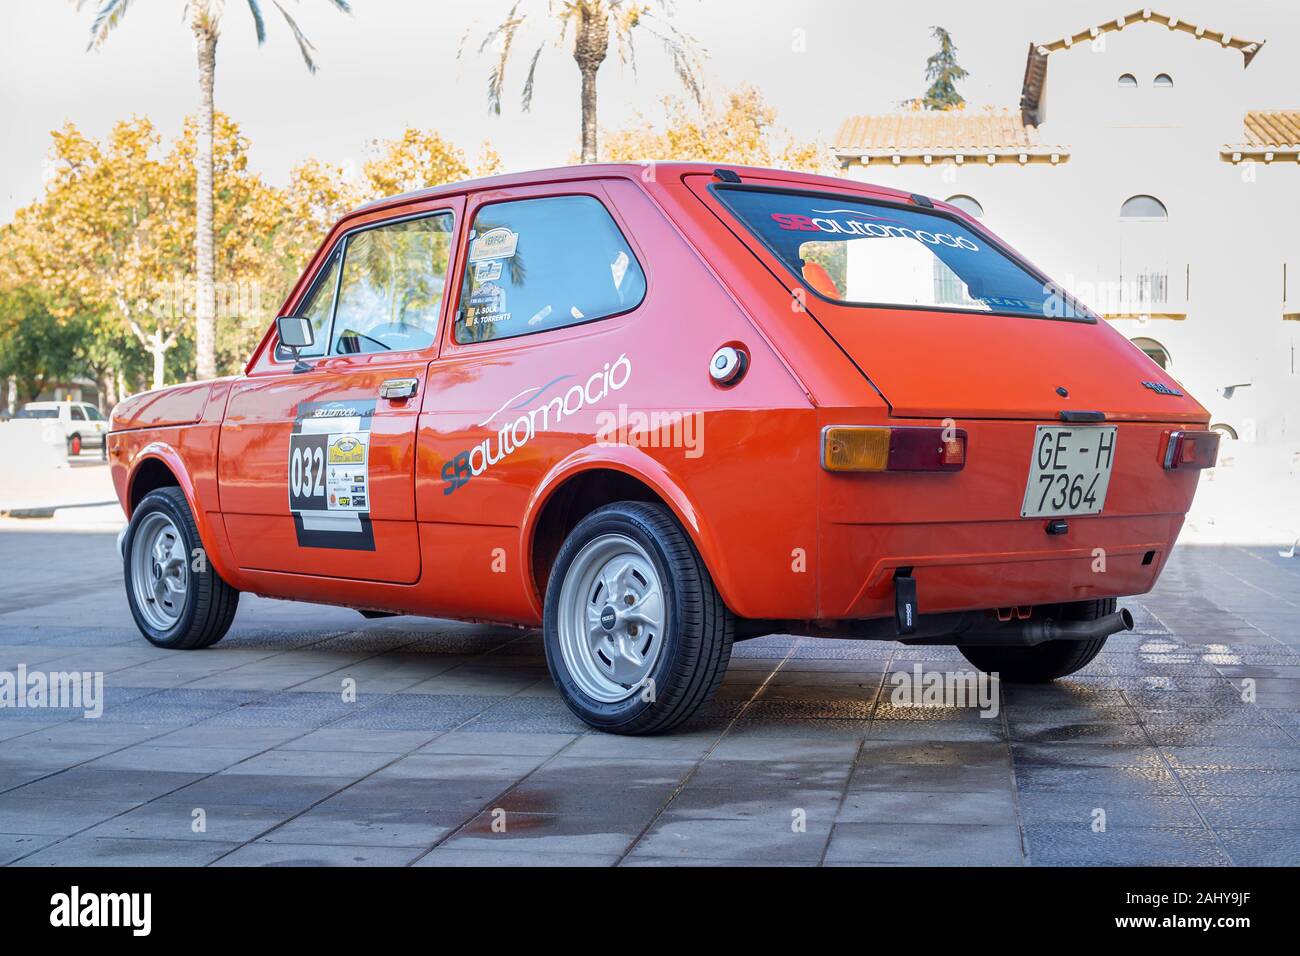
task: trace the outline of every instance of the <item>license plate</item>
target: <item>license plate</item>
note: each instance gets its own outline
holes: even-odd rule
[[[1037,426],[1021,517],[1063,516],[1097,514],[1102,511],[1112,470],[1116,444],[1116,426]]]

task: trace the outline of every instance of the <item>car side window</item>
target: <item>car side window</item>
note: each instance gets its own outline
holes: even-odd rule
[[[308,318],[313,330],[313,346],[299,350],[301,357],[318,357],[325,354],[337,284],[338,265],[342,253],[336,249],[325,267],[321,271],[312,289],[297,312],[297,316]],[[276,356],[277,361],[291,361],[294,355],[287,349],[277,343]]]
[[[454,330],[456,341],[461,344],[516,336],[588,322],[630,311],[640,304],[646,292],[646,278],[628,243],[604,206],[592,196],[569,195],[490,204],[480,208],[474,217],[460,304]]]
[[[338,300],[330,343],[330,355],[425,349],[433,344],[436,337],[451,249],[453,214],[442,213],[431,216],[387,224],[350,235],[346,242]]]
[[[91,421],[100,421],[104,420],[102,414],[97,407],[88,405],[83,407],[87,419]]]
[[[71,419],[77,421],[85,421],[85,414],[80,406],[75,405],[71,407]]]

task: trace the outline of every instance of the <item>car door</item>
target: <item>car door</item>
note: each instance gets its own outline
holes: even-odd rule
[[[295,359],[276,343],[264,351],[259,365],[232,387],[221,435],[218,470],[222,515],[240,568],[409,584],[419,579],[420,562],[414,503],[415,442],[420,401],[443,321],[444,295],[462,201],[456,198],[417,215],[369,223],[344,233],[322,264],[294,313],[310,318],[316,341]]]

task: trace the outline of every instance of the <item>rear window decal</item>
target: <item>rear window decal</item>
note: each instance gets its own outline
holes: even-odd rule
[[[476,282],[489,282],[499,279],[502,273],[502,259],[494,259],[477,262],[474,268],[474,278]]]
[[[370,426],[376,407],[375,400],[353,402],[301,403],[298,408],[289,445],[288,478],[289,505],[299,546],[374,551],[375,546],[368,499]]]
[[[512,258],[516,252],[519,235],[507,227],[501,226],[487,230],[481,235],[472,240],[470,248],[469,261],[475,263],[483,260],[504,259]]]
[[[509,321],[512,314],[506,310],[506,292],[502,286],[493,282],[489,282],[475,289],[468,298],[465,310],[465,326],[472,328],[480,324],[490,324]]]
[[[1093,322],[1094,316],[1072,296],[1003,249],[994,240],[955,214],[881,200],[779,189],[711,186],[711,191],[727,210],[805,286],[819,297],[835,303],[872,308],[914,309]]]
[[[772,212],[771,217],[782,230],[813,231],[853,236],[911,238],[933,245],[939,245],[979,252],[981,247],[966,237],[943,232],[937,232],[895,224],[887,225],[883,223],[899,223],[897,219],[853,213],[848,210],[814,210],[814,212],[833,213],[848,213],[857,217],[843,221],[822,216],[814,217],[792,213]]]

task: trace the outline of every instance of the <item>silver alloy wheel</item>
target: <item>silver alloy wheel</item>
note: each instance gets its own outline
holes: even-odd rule
[[[664,590],[652,559],[641,545],[623,534],[609,533],[593,539],[580,550],[571,563],[560,590],[557,620],[559,648],[569,674],[584,694],[600,702],[617,703],[639,692],[662,651],[666,618]]]
[[[150,626],[159,631],[167,631],[176,624],[184,609],[188,587],[188,556],[184,541],[174,522],[165,514],[155,511],[145,516],[137,527],[132,540],[130,571],[131,584],[139,612]]]

